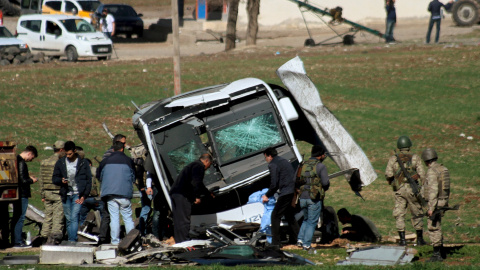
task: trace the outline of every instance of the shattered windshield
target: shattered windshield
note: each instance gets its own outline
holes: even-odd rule
[[[217,154],[220,161],[224,163],[234,160],[243,156],[249,155],[262,150],[268,147],[284,142],[272,112],[268,113],[221,129],[216,130],[212,132],[213,138],[217,147]]]

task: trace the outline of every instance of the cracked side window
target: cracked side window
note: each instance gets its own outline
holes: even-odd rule
[[[177,172],[177,174],[187,165],[192,162],[198,159],[202,153],[193,139],[185,144],[167,153],[170,159],[174,165]]]
[[[218,157],[222,163],[227,163],[236,159],[262,150],[268,147],[284,142],[274,117],[273,113],[268,113],[218,130],[213,132],[213,139],[217,147],[217,153]]]

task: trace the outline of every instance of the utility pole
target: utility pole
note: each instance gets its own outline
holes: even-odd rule
[[[180,60],[180,56],[179,33],[179,27],[178,4],[178,0],[171,0],[172,25],[173,43],[174,52],[173,56],[174,78],[174,95],[179,95],[181,92],[181,77]]]

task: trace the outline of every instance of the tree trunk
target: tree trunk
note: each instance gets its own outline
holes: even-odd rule
[[[239,0],[230,0],[229,3],[229,9],[228,16],[227,29],[226,40],[225,51],[227,51],[231,50],[235,48],[236,32],[236,25],[238,16],[238,12]]]
[[[258,30],[258,19],[260,4],[260,0],[248,0],[247,6],[248,22],[247,34],[246,45],[255,45],[256,43],[257,36]]]

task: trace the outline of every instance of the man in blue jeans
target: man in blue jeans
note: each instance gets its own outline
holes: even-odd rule
[[[14,244],[14,248],[26,248],[30,247],[23,242],[22,235],[22,231],[29,200],[28,199],[31,195],[30,185],[37,182],[37,178],[29,175],[28,168],[26,162],[30,162],[35,159],[38,155],[37,149],[33,146],[27,146],[21,154],[17,155],[17,167],[19,187],[19,194],[20,199],[13,204],[13,215],[11,223],[12,229],[10,229],[14,232],[12,242]]]
[[[439,43],[440,29],[441,21],[442,17],[441,10],[442,7],[445,7],[445,5],[437,0],[434,0],[429,3],[428,10],[431,14],[426,39],[426,44],[430,43],[430,39],[432,28],[433,30],[433,25],[436,24],[436,30],[435,43]]]
[[[66,156],[61,158],[56,162],[52,178],[52,182],[56,185],[60,186],[60,196],[62,197],[62,201],[66,222],[67,233],[69,242],[76,242],[78,238],[77,236],[79,217],[79,213],[82,205],[90,193],[92,182],[92,176],[89,163],[78,155],[76,151],[76,147],[74,141],[66,141],[64,148]]]
[[[303,212],[304,219],[299,232],[298,237],[297,246],[301,247],[305,250],[309,250],[311,248],[311,244],[315,229],[317,225],[322,209],[323,200],[325,196],[325,193],[329,188],[330,183],[326,166],[322,162],[326,157],[325,149],[322,146],[314,145],[311,151],[311,157],[302,165],[300,179],[297,180],[297,185],[299,189],[299,196],[300,206]]]
[[[119,237],[120,233],[120,219],[119,214],[121,214],[124,222],[127,235],[134,227],[134,223],[132,218],[131,199],[133,196],[133,185],[135,181],[135,173],[133,160],[124,154],[124,143],[116,140],[113,144],[113,153],[109,156],[102,160],[97,170],[97,177],[101,183],[101,194],[102,200],[106,201],[110,215],[110,228],[111,244],[118,245],[120,241]]]
[[[386,24],[386,28],[385,37],[386,43],[391,43],[395,42],[395,40],[393,36],[393,31],[396,24],[396,10],[394,4],[395,4],[395,0],[386,0],[386,9],[387,15]]]

